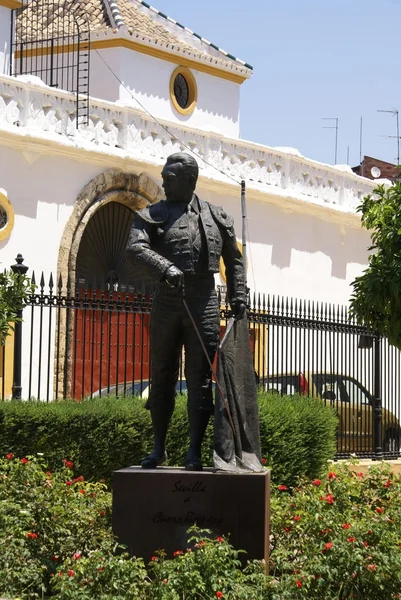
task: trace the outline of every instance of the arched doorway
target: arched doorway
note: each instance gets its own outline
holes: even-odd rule
[[[148,280],[130,264],[126,257],[125,250],[129,233],[136,210],[159,200],[162,196],[162,190],[144,174],[137,175],[111,170],[99,175],[87,184],[77,199],[73,212],[65,228],[59,251],[59,273],[67,294],[71,295],[71,308],[61,312],[57,326],[58,350],[55,360],[56,394],[78,399],[102,391],[114,393],[117,384],[122,384],[122,392],[125,393],[125,383],[149,379],[149,353],[148,334],[150,314],[150,298],[152,282]]]
[[[82,306],[74,311],[74,338],[72,384],[72,394],[75,399],[95,394],[103,395],[112,393],[123,394],[130,390],[133,382],[148,381],[150,376],[149,332],[150,316],[150,300],[153,284],[127,260],[125,249],[135,212],[120,202],[109,202],[99,208],[89,221],[82,236],[77,256],[76,271],[76,292],[81,299]]]

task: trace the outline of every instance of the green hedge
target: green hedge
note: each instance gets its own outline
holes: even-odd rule
[[[152,448],[152,431],[150,415],[139,398],[108,398],[81,401],[62,401],[50,403],[13,401],[0,403],[0,454],[4,455],[11,452],[18,456],[32,455],[42,452],[51,469],[57,468],[62,457],[74,461],[78,472],[91,479],[109,481],[114,470],[138,463]],[[272,474],[274,482],[292,484],[298,476],[317,477],[329,459],[333,458],[335,451],[335,435],[337,420],[332,411],[320,401],[303,397],[280,397],[271,394],[259,393],[262,453],[273,470]],[[182,465],[189,442],[185,395],[177,398],[177,403],[168,438],[167,446],[170,465]],[[212,448],[213,430],[211,422],[204,441],[204,464],[212,464]]]

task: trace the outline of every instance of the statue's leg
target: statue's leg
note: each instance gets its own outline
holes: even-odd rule
[[[201,446],[208,423],[213,410],[212,381],[211,370],[204,350],[213,364],[219,337],[219,325],[220,319],[218,302],[214,289],[207,291],[203,296],[195,298],[188,297],[187,302],[197,328],[201,336],[205,349],[203,349],[193,324],[189,318],[184,319],[185,370],[188,392],[188,413],[190,425],[190,445],[184,465],[187,470],[202,470]]]
[[[167,292],[163,298],[159,293],[155,297],[152,309],[150,329],[152,377],[152,382],[149,399],[146,405],[150,408],[154,438],[154,447],[152,453],[141,462],[143,468],[154,468],[163,463],[166,457],[165,450],[165,444],[169,423],[174,409],[175,399],[175,393],[179,372],[179,363],[182,347],[182,299],[172,296]]]

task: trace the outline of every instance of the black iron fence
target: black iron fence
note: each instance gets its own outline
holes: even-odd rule
[[[260,388],[279,394],[306,394],[332,406],[338,415],[337,457],[344,457],[354,453],[360,456],[380,458],[400,455],[400,353],[383,338],[350,320],[345,307],[254,293],[249,298],[248,315],[251,347],[253,352],[255,376]],[[0,355],[0,397],[5,400],[12,396],[49,401],[59,398],[74,398],[78,400],[93,396],[138,394],[147,398],[151,384],[151,372],[149,331],[152,289],[136,289],[130,286],[120,287],[101,281],[88,285],[50,278],[46,285],[43,273],[35,290],[23,312],[23,323],[17,325],[15,333],[16,347],[11,334]],[[218,288],[221,308],[221,336],[231,312],[225,301],[225,288]],[[183,357],[178,390],[185,391],[185,357]]]

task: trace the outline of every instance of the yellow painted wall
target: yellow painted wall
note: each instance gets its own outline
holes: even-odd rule
[[[6,340],[5,346],[0,348],[0,399],[5,399],[10,399],[12,394],[13,366],[14,337],[14,332],[10,332]],[[3,384],[4,386],[4,398],[3,397]]]

